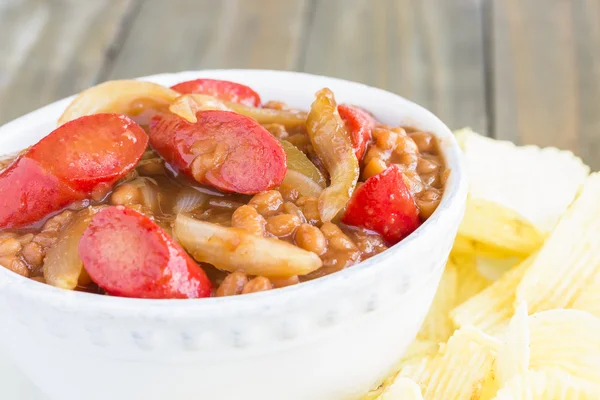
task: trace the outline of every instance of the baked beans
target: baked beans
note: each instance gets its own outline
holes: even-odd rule
[[[265,228],[266,222],[264,217],[260,214],[257,211],[254,207],[247,205],[243,205],[235,210],[232,215],[231,225],[232,227],[244,229],[249,232],[258,236],[265,236]]]
[[[292,235],[295,231],[301,224],[301,219],[297,215],[287,214],[282,214],[270,217],[266,220],[266,230],[271,234],[277,237],[281,238],[286,237]]]
[[[226,296],[230,296],[242,294],[245,286],[248,282],[248,278],[243,272],[235,271],[225,277],[222,282],[219,286],[216,292],[216,296],[221,297]]]
[[[283,198],[280,192],[275,190],[272,190],[257,194],[249,201],[248,205],[255,207],[259,214],[265,217],[276,215],[283,204]]]
[[[273,285],[269,279],[265,277],[261,276],[257,276],[246,283],[242,291],[242,294],[245,294],[258,292],[265,291],[273,289]]]
[[[310,251],[320,256],[324,254],[327,249],[327,240],[322,232],[316,227],[312,225],[304,223],[297,230],[295,234],[295,244],[305,250]]]

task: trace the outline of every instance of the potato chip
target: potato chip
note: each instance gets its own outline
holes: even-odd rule
[[[479,293],[489,286],[492,282],[483,276],[479,271],[477,267],[477,261],[475,257],[462,256],[452,254],[449,260],[449,264],[452,263],[454,265],[457,272],[457,292],[456,301],[454,307],[458,306],[473,296]]]
[[[404,354],[400,364],[412,361],[421,359],[427,357],[433,357],[438,353],[440,345],[436,341],[424,340],[416,338],[410,345]]]
[[[590,312],[597,317],[600,317],[600,267],[596,272],[595,276],[584,286],[570,308],[572,308]]]
[[[521,304],[517,309],[507,328],[503,338],[503,342],[498,353],[496,364],[496,375],[499,385],[503,386],[512,378],[517,375],[525,374],[529,368],[530,360],[530,337],[529,318],[527,312],[527,304]]]
[[[600,382],[600,319],[585,311],[557,309],[537,313],[529,317],[529,321],[531,337],[531,369],[548,368],[562,369],[576,377],[595,382]]]
[[[420,386],[412,380],[404,377],[400,377],[379,396],[377,400],[423,400]]]
[[[467,327],[456,331],[440,354],[431,360],[428,366],[429,375],[424,394],[425,400],[445,399],[449,400],[456,399],[476,399],[480,396],[485,378],[493,367],[494,360],[501,343],[496,339],[475,328]]]
[[[481,256],[477,256],[475,259],[476,267],[480,274],[490,281],[496,281],[513,268],[523,261],[523,258],[518,257],[496,258]]]
[[[478,398],[476,400],[492,400],[495,398],[498,391],[500,389],[497,377],[496,377],[494,369],[491,369],[488,373],[483,382],[482,385],[481,391]],[[476,399],[468,399],[470,400],[474,400]]]
[[[538,371],[528,371],[523,374],[514,376],[508,383],[508,384],[498,391],[495,400],[596,400],[600,399],[600,386],[595,383],[576,378],[561,370],[546,369]]]
[[[419,333],[418,338],[425,340],[429,340],[439,342],[445,342],[452,334],[454,330],[454,324],[448,315],[456,303],[457,295],[457,280],[458,274],[455,266],[449,261],[443,274],[432,304]]]
[[[437,343],[447,341],[454,331],[455,327],[453,322],[450,318],[450,311],[460,304],[481,291],[492,283],[482,276],[477,270],[474,257],[458,255],[452,255],[448,261],[439,286],[431,307],[418,335],[419,340],[432,341]]]
[[[500,141],[478,135],[468,128],[455,132],[456,136],[464,151],[470,183],[470,199],[475,200],[484,200],[515,212],[529,222],[542,233],[551,231],[560,217],[571,203],[589,172],[589,168],[581,160],[570,152],[551,148],[540,149],[534,146],[517,146],[507,141]],[[481,227],[489,221],[479,221]]]
[[[401,371],[404,371],[405,376],[409,373],[415,373],[418,378],[422,372],[419,372],[420,368],[425,368],[426,362],[438,353],[439,348],[439,344],[433,341],[421,340],[417,338],[411,344],[404,353],[404,355],[394,370],[376,389],[372,390],[360,400],[372,400],[379,399],[379,396],[386,391],[389,386],[392,385],[399,375]]]
[[[505,250],[477,241],[459,234],[455,240],[452,249],[452,254],[472,256],[480,256],[494,258],[498,258],[502,259],[512,254],[507,254]]]
[[[403,378],[408,378],[412,380],[417,383],[420,387],[423,392],[428,385],[435,367],[433,363],[434,358],[426,357],[419,360],[415,360],[409,363],[405,364],[399,373],[396,379]]]
[[[451,318],[457,327],[474,326],[490,334],[496,334],[502,332],[508,323],[514,312],[515,292],[517,286],[536,256],[532,255],[481,292],[457,307],[451,311]]]
[[[516,212],[499,205],[483,199],[476,199],[469,197],[467,201],[465,216],[457,232],[462,236],[481,243],[486,246],[496,248],[508,256],[518,256],[525,257],[538,249],[544,243],[544,234],[531,223],[522,217]]]
[[[551,309],[567,307],[575,300],[581,290],[590,279],[594,277],[596,271],[600,265],[600,173],[594,173],[588,180],[584,186],[581,193],[567,212],[561,219],[552,233],[525,274],[517,289],[516,299],[517,303],[526,302],[529,307],[529,313]]]

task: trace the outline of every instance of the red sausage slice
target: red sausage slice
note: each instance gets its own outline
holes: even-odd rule
[[[197,79],[180,83],[170,88],[183,94],[203,94],[213,96],[223,100],[234,102],[254,107],[258,107],[262,104],[259,94],[249,87],[238,83],[228,81],[209,79]]]
[[[14,163],[0,175],[0,228],[11,228],[24,226],[41,219],[52,212],[59,210],[76,200],[84,198],[82,194],[73,190],[67,185],[31,159],[22,157]]]
[[[161,114],[152,119],[150,126],[150,142],[154,149],[174,168],[192,177],[198,182],[212,186],[225,192],[232,192],[244,194],[253,194],[274,188],[282,182],[286,172],[286,155],[280,143],[264,128],[254,120],[236,113],[225,111],[210,110],[197,112],[197,123],[191,123],[173,114]]]
[[[372,129],[375,124],[374,118],[367,112],[357,107],[342,104],[338,106],[338,111],[341,117],[344,121],[349,132],[355,152],[356,157],[360,161],[362,158],[366,149],[367,144],[371,138]]]
[[[79,254],[86,270],[94,282],[113,295],[126,297],[162,299],[185,298],[199,298],[211,296],[211,283],[204,272],[171,237],[146,216],[123,206],[105,208],[94,216],[89,226],[85,231],[79,243]]]
[[[127,117],[114,114],[99,114],[83,117],[62,125],[30,149],[6,170],[0,174],[0,229],[26,226],[75,201],[88,197],[101,186],[110,186],[132,169],[141,157],[147,146],[148,138],[144,131]]]
[[[379,174],[371,177],[361,186],[355,192],[348,204],[342,222],[348,225],[357,226],[372,230],[382,235],[389,244],[395,244],[418,228],[420,224],[419,214],[414,199],[404,181],[400,169],[397,165],[393,165]]]
[[[89,194],[100,184],[111,185],[135,166],[147,147],[148,137],[140,126],[126,116],[114,114],[97,114],[79,118],[62,125],[29,150],[24,157],[37,161],[44,168],[61,180],[69,185],[75,190]]]

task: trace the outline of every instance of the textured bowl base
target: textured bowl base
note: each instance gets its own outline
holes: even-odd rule
[[[406,295],[404,304],[395,304],[364,314],[352,323],[335,326],[314,342],[301,343],[265,357],[241,357],[237,362],[213,360],[210,368],[206,368],[207,362],[195,364],[175,353],[167,363],[164,354],[150,354],[146,357],[131,359],[125,354],[120,355],[109,349],[98,348],[82,357],[81,352],[56,345],[54,337],[41,338],[32,329],[19,323],[4,325],[0,330],[0,341],[21,344],[8,350],[19,353],[21,367],[44,389],[51,400],[104,400],[108,399],[181,400],[196,400],[210,394],[210,400],[255,399],[260,392],[260,400],[281,400],[281,393],[286,393],[285,400],[350,400],[359,398],[387,375],[416,334],[422,321],[415,315],[423,315],[434,294],[435,283],[429,282],[420,289]],[[62,378],[58,381],[48,370],[56,366],[54,360],[60,360]],[[0,398],[14,400],[42,400],[28,393],[28,397],[14,395]],[[31,385],[20,376],[23,383],[12,391],[31,391]],[[342,368],[338,362],[330,362],[343,357],[349,368]],[[328,384],[311,387],[308,383],[322,380]],[[279,360],[287,360],[278,368],[272,364]],[[371,371],[382,371],[382,376],[373,376]],[[306,358],[307,351],[319,358]],[[244,373],[253,369],[257,372],[249,376]],[[202,352],[196,352],[197,359],[203,359]],[[332,364],[341,368],[335,370],[328,369]],[[37,346],[26,346],[33,341],[37,342]],[[439,273],[431,277],[438,281]],[[71,380],[78,385],[68,385]],[[382,318],[381,312],[389,317]],[[388,318],[395,313],[396,318]]]
[[[2,348],[0,348],[0,399],[13,400],[48,400],[47,396],[44,396],[35,386],[20,370],[13,362]]]

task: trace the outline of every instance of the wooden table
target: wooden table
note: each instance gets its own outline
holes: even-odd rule
[[[467,126],[492,137],[574,150],[596,169],[600,169],[600,0],[122,0],[0,0],[0,123],[104,80],[192,69],[215,68],[262,68],[304,71],[350,79],[396,92],[427,107],[437,114],[452,128]]]

